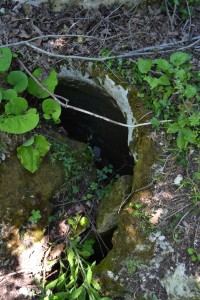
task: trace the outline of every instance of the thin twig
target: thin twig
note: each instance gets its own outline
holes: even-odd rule
[[[103,120],[113,124],[128,128],[137,128],[143,126],[148,126],[153,124],[150,122],[143,123],[134,125],[130,125],[115,121],[108,118],[94,113],[80,108],[69,105],[68,106],[68,102],[69,100],[64,97],[57,95],[56,95],[52,93],[38,81],[38,79],[34,77],[24,64],[18,57],[17,59],[18,63],[19,63],[31,78],[40,86],[42,90],[46,92],[57,102],[63,107],[66,108],[81,112],[82,113],[87,114],[92,116]],[[159,121],[161,124],[166,123],[172,122],[172,120],[163,120]],[[58,98],[59,98],[65,101],[65,103],[61,102]]]

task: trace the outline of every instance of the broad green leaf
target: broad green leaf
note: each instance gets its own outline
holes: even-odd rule
[[[140,72],[144,74],[148,73],[151,68],[153,64],[152,60],[148,59],[144,59],[140,58],[138,60],[138,68]]]
[[[52,117],[55,123],[59,123],[60,121],[59,116],[60,118],[61,112],[61,108],[60,104],[59,104],[54,100],[50,98],[46,99],[45,99],[42,104],[42,108],[44,113],[44,118],[46,119],[50,119]]]
[[[180,149],[184,149],[186,147],[187,143],[185,140],[184,135],[182,131],[179,131],[178,134],[177,141],[177,145]]]
[[[1,88],[0,89],[0,104],[3,98],[3,92]]]
[[[184,92],[185,95],[188,99],[194,97],[196,95],[197,91],[196,87],[193,86],[188,84],[188,86],[187,84]]]
[[[16,115],[16,116],[20,115],[25,111],[26,111],[28,107],[28,103],[27,103],[26,99],[25,99],[21,97],[18,97],[14,99],[9,101],[5,106],[5,111],[7,115]]]
[[[39,122],[39,116],[37,113],[36,109],[30,109],[25,113],[27,114],[16,116],[10,116],[5,118],[1,117],[0,118],[0,131],[3,131],[8,133],[17,134],[22,134],[27,132],[30,131],[36,127]]]
[[[33,137],[22,145],[17,148],[17,155],[25,169],[26,169],[32,173],[36,173],[35,172],[39,167],[42,161],[42,157],[48,152],[50,148],[50,144],[46,139],[46,138],[40,135],[36,135],[35,137],[34,135],[34,143],[32,140]]]
[[[181,129],[179,124],[177,123],[172,123],[174,124],[169,124],[167,132],[170,133],[175,133],[179,131]]]
[[[182,52],[177,52],[173,53],[170,57],[170,61],[173,65],[178,66],[182,65],[183,64],[189,60],[190,59],[190,55],[188,53]]]
[[[0,49],[0,72],[4,72],[9,69],[12,59],[12,53],[9,48],[4,48]]]
[[[87,282],[90,286],[92,279],[92,271],[89,265],[88,264],[87,274],[86,279],[87,277]]]
[[[40,156],[44,156],[50,149],[50,144],[46,139],[44,136],[40,135],[35,135],[34,138],[34,146],[37,150]]]
[[[17,98],[17,94],[15,90],[13,89],[8,89],[5,91],[3,91],[3,99],[7,100],[11,100]]]
[[[57,77],[55,70],[52,70],[47,78],[44,80],[40,77],[42,77],[42,70],[40,67],[33,72],[33,76],[38,79],[38,80],[41,84],[43,86],[49,91],[52,93],[54,93],[55,88],[58,82]],[[42,88],[31,78],[29,78],[28,83],[28,89],[29,93],[38,98],[43,99],[48,97],[49,95],[46,91],[42,90]]]
[[[67,256],[68,262],[69,260],[70,267],[73,267],[74,265],[74,255],[75,255],[73,250],[71,249],[70,249]]]
[[[42,160],[39,154],[38,155],[38,151],[31,146],[22,146],[24,145],[17,147],[17,155],[21,162],[21,163],[24,167],[26,169],[30,172],[33,173],[37,170],[40,165],[42,161]]]
[[[153,88],[154,88],[158,86],[159,82],[158,78],[155,78],[151,76],[146,76],[145,75],[144,80],[148,82],[152,89]]]
[[[174,77],[180,79],[181,83],[182,82],[185,80],[188,73],[189,72],[185,73],[187,72],[183,69],[179,69],[181,70],[176,70],[175,74],[174,72]]]
[[[82,292],[83,288],[81,285],[78,289],[74,290],[74,291],[71,295],[70,300],[74,300],[78,298]]]
[[[14,86],[14,90],[19,93],[22,92],[27,88],[28,84],[28,79],[26,75],[26,74],[21,71],[11,71],[7,77],[7,79],[8,83]]]
[[[156,65],[157,63],[157,66],[160,70],[165,71],[169,70],[171,67],[170,63],[166,60],[164,59],[156,59],[153,61]]]
[[[170,82],[167,76],[162,76],[158,78],[158,83],[165,86],[170,85]]]

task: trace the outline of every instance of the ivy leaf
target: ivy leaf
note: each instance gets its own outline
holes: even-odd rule
[[[170,69],[171,67],[171,65],[167,60],[163,59],[156,59],[155,58],[154,63],[157,64],[158,69],[163,70],[161,71],[166,71]]]
[[[61,107],[59,103],[58,103],[54,100],[50,98],[46,99],[45,99],[42,104],[42,108],[44,113],[43,115],[45,119],[49,119],[51,118],[53,119],[55,123],[60,123],[60,119],[59,118],[61,114]]]
[[[188,99],[194,97],[196,95],[197,91],[196,87],[193,86],[188,84],[188,86],[187,84],[184,92],[185,95]]]
[[[17,148],[17,155],[25,169],[26,169],[32,173],[36,173],[35,172],[39,167],[42,161],[42,157],[48,152],[50,148],[50,144],[43,135],[35,135],[34,138],[34,143],[33,141],[33,137],[31,137],[30,141],[28,141],[22,145]]]
[[[9,101],[5,106],[5,111],[7,115],[20,115],[25,111],[26,111],[28,107],[28,103],[25,98],[20,97],[18,97],[14,99]]]
[[[7,77],[7,82],[12,85],[14,86],[14,90],[19,93],[24,91],[27,88],[28,84],[28,79],[26,75],[21,71],[11,71]]]
[[[3,99],[7,100],[11,100],[17,98],[17,94],[15,90],[13,89],[8,89],[5,91],[3,91]]]
[[[49,91],[52,93],[54,93],[55,88],[58,83],[57,76],[55,70],[51,70],[51,71],[48,77],[44,80],[41,79],[42,73],[43,72],[41,68],[38,68],[33,72],[33,76],[38,79],[42,86],[43,86]],[[28,89],[29,93],[38,98],[41,99],[47,98],[49,95],[47,92],[43,91],[41,87],[31,78],[29,78],[28,83]]]
[[[170,57],[170,61],[173,65],[178,66],[179,66],[183,64],[190,59],[190,55],[184,52],[177,52],[173,53]]]
[[[30,131],[36,127],[39,122],[39,116],[37,113],[36,109],[29,109],[26,113],[26,114],[15,116],[10,116],[5,118],[1,117],[0,118],[0,131],[3,131],[8,133],[17,134],[22,134],[27,132]]]
[[[9,48],[4,48],[0,49],[0,72],[4,72],[9,69],[12,59],[12,53]]]
[[[138,68],[140,72],[144,74],[148,73],[151,68],[153,64],[152,60],[148,59],[144,59],[140,58],[138,60]]]

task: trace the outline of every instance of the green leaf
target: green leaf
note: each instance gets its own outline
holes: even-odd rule
[[[42,158],[47,152],[50,148],[50,144],[44,137],[40,135],[36,135],[35,137],[34,135],[34,144],[31,137],[31,141],[28,141],[22,145],[17,148],[17,155],[25,169],[26,169],[32,173],[36,173],[35,172],[39,167],[42,161]]]
[[[44,118],[46,119],[50,119],[52,117],[55,123],[59,123],[60,121],[59,116],[60,118],[61,112],[61,108],[60,104],[59,104],[54,100],[50,98],[46,99],[45,99],[42,104],[42,108],[44,113]]]
[[[21,71],[11,71],[7,77],[7,79],[8,83],[14,86],[14,90],[19,93],[22,92],[27,88],[28,84],[28,79],[26,75],[26,74]]]
[[[51,71],[49,77],[44,80],[41,79],[42,74],[42,70],[40,67],[33,72],[33,76],[38,79],[38,80],[49,92],[54,93],[55,88],[58,82],[57,77],[55,70],[53,70]],[[29,78],[28,83],[28,89],[29,93],[38,98],[43,99],[48,97],[49,95],[47,92],[43,91],[41,87],[31,78]]]
[[[5,91],[3,91],[3,99],[7,100],[11,100],[17,98],[17,94],[15,90],[13,89],[8,89]]]
[[[158,78],[158,83],[165,86],[170,85],[170,82],[167,76],[162,76]]]
[[[17,155],[21,162],[21,163],[24,167],[26,169],[30,172],[33,173],[37,170],[40,165],[42,161],[42,160],[38,154],[38,151],[30,146],[29,147],[25,146],[21,146],[17,148]]]
[[[9,101],[5,106],[5,111],[7,115],[16,115],[16,116],[20,115],[25,111],[26,111],[28,107],[28,103],[25,98],[20,97],[18,97],[14,99]]]
[[[83,288],[81,285],[80,287],[73,292],[70,298],[70,300],[74,300],[78,298],[82,292]]]
[[[171,67],[170,63],[166,60],[164,59],[156,59],[153,61],[156,65],[157,63],[157,66],[160,70],[165,71],[169,70]]]
[[[177,141],[177,145],[180,149],[184,149],[186,147],[187,143],[185,140],[184,135],[182,131],[179,131],[178,134]]]
[[[170,61],[173,65],[178,66],[182,65],[183,64],[189,60],[190,59],[190,55],[184,52],[175,52],[177,53],[173,53],[170,57]]]
[[[183,128],[182,131],[182,132],[184,135],[185,140],[188,142],[194,143],[196,139],[197,135],[195,132],[190,129],[191,128],[185,127],[187,128]]]
[[[75,255],[73,250],[71,249],[68,251],[67,258],[71,268],[72,267],[74,266],[74,257]]]
[[[153,117],[154,118],[150,119],[150,121],[154,128],[158,127],[160,124],[159,120],[157,118]]]
[[[148,82],[152,89],[158,86],[159,82],[159,79],[157,78],[155,78],[151,76],[146,76],[145,75],[144,80]]]
[[[168,125],[168,129],[167,132],[170,133],[174,133],[178,132],[181,128],[179,124],[177,123],[173,123]]]
[[[37,223],[37,222],[41,217],[40,211],[38,210],[34,210],[34,208],[31,212],[31,216],[29,217],[28,221],[35,223]]]
[[[45,288],[47,290],[52,290],[56,287],[58,280],[58,278],[54,280],[47,284]]]
[[[140,72],[144,74],[148,73],[151,68],[153,64],[152,60],[148,59],[144,59],[140,58],[138,60],[138,68]]]
[[[36,148],[40,156],[44,156],[50,149],[50,144],[46,139],[44,136],[40,135],[35,135],[34,138],[34,148]]]
[[[188,99],[194,97],[196,95],[197,91],[196,87],[193,86],[188,84],[185,89],[184,94]]]
[[[89,219],[85,216],[81,218],[79,223],[81,223],[79,224],[83,227],[87,227],[89,224]]]
[[[89,265],[88,264],[87,277],[86,275],[87,281],[87,282],[90,286],[92,279],[92,271]]]
[[[195,253],[195,252],[194,248],[188,248],[187,250],[188,254],[190,254],[191,255]]]
[[[5,118],[1,117],[0,118],[0,131],[3,131],[8,133],[17,134],[22,134],[27,132],[30,131],[36,127],[39,122],[39,116],[37,113],[36,109],[30,109],[25,113],[27,114],[16,116],[10,116]]]
[[[196,113],[198,114],[193,113],[189,118],[190,124],[192,126],[196,126],[200,124],[200,112]]]
[[[5,72],[10,66],[12,59],[12,54],[9,48],[4,48],[0,49],[0,72]]]

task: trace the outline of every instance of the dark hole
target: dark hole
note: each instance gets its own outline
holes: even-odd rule
[[[112,124],[105,121],[89,115],[69,109],[63,109],[62,116],[61,115],[62,126],[68,131],[68,136],[76,140],[89,144],[93,149],[96,162],[97,168],[103,168],[105,165],[112,164],[114,171],[121,175],[129,174],[133,174],[133,159],[129,154],[129,149],[127,144],[128,132],[127,128]],[[56,93],[69,99],[69,105],[75,106],[106,117],[119,122],[124,123],[126,122],[120,110],[114,101],[109,95],[90,85],[81,83],[77,81],[60,83],[56,89]]]

